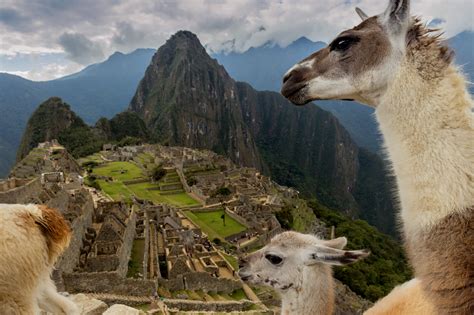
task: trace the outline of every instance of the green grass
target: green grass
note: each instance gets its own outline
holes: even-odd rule
[[[144,255],[144,246],[145,241],[142,239],[137,239],[133,241],[133,245],[131,254],[131,258],[129,262],[129,266],[127,274],[127,277],[135,277],[139,274],[138,273],[142,272],[142,267]]]
[[[83,158],[78,159],[78,162],[81,166],[83,163],[90,162],[95,162],[99,164],[104,163],[104,161],[102,158],[100,153],[94,153],[94,154],[87,156]]]
[[[184,192],[180,192],[175,194],[163,195],[161,193],[159,190],[148,190],[148,188],[155,188],[158,186],[149,182],[147,183],[132,184],[127,186],[132,192],[136,194],[138,198],[150,200],[156,203],[165,203],[176,206],[180,207],[193,206],[200,205],[199,202],[192,198]]]
[[[238,289],[229,294],[230,297],[235,300],[239,300],[248,299],[248,298],[243,289]]]
[[[100,186],[100,188],[112,198],[117,201],[121,200],[122,201],[127,201],[131,200],[131,198],[132,192],[120,181],[107,182],[104,180],[97,180]]]
[[[122,182],[125,181],[142,178],[143,178],[143,174],[140,168],[134,164],[129,162],[111,162],[99,167],[93,168],[93,174],[103,176],[109,176],[113,178],[113,181],[97,180],[102,190],[115,200],[129,201],[131,200],[131,196],[135,194],[138,198],[152,201],[156,203],[164,203],[179,207],[199,206],[200,203],[181,190],[169,191],[162,195],[160,190],[148,190],[151,188],[159,188],[158,184],[148,182],[126,185]]]
[[[236,270],[238,270],[238,263],[237,258],[231,255],[227,254],[223,252],[221,252],[221,253],[229,264]]]
[[[132,163],[128,162],[111,162],[99,167],[94,168],[93,173],[98,175],[105,176],[109,176],[121,181],[131,180],[141,178],[143,177],[142,171],[139,167]]]
[[[224,227],[222,218],[220,217],[224,214],[224,210],[216,210],[218,211],[206,212],[199,212],[185,211],[186,215],[206,233],[212,241],[215,238],[225,239],[223,238],[246,230],[246,227],[230,217],[231,216],[226,215],[226,224]]]

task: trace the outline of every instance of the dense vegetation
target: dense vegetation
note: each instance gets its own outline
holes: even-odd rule
[[[78,116],[73,112],[68,104],[56,97],[52,97],[40,105],[30,118],[19,149],[17,155],[18,160],[22,159],[32,148],[36,147],[39,143],[56,139],[76,158],[87,156],[99,151],[105,143],[112,143],[120,146],[140,144],[148,140],[148,132],[144,123],[135,113],[129,112],[124,112],[116,115],[110,120],[103,118],[99,119],[94,128],[90,127]]]
[[[391,291],[393,287],[410,279],[412,274],[407,262],[402,246],[396,241],[389,236],[382,233],[365,221],[361,220],[352,220],[345,216],[322,205],[317,200],[312,200],[308,204],[318,219],[322,220],[327,226],[334,226],[335,230],[336,236],[346,236],[348,240],[348,249],[361,249],[365,248],[371,250],[371,255],[367,258],[355,264],[341,267],[335,268],[335,277],[350,287],[353,291],[370,300],[374,301],[384,296]]]
[[[166,174],[166,170],[162,167],[160,166],[156,166],[152,171],[151,177],[154,181],[158,181],[162,179]]]

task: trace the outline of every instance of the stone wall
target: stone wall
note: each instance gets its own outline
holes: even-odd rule
[[[18,187],[25,185],[31,181],[30,179],[10,178],[11,179],[7,179],[0,181],[0,192],[5,192]]]
[[[183,300],[166,299],[164,302],[170,310],[188,311],[205,312],[218,312],[222,313],[237,312],[248,310],[253,304],[253,303],[247,300],[237,301],[207,301],[205,302],[201,301]]]
[[[131,252],[133,245],[133,241],[135,237],[136,231],[136,212],[132,211],[129,218],[127,222],[127,226],[122,239],[123,242],[118,254],[119,260],[119,266],[117,271],[122,277],[126,277],[128,269],[128,263],[130,259]]]
[[[10,203],[8,204],[17,203],[28,203],[38,196],[42,190],[42,187],[39,178],[37,178],[30,181],[26,180],[21,180],[20,179],[21,183],[27,182],[25,185],[17,187],[7,191],[0,192],[0,203]]]
[[[144,232],[145,240],[144,248],[143,267],[143,278],[146,279],[148,278],[148,268],[149,254],[150,234],[150,228],[148,216],[147,212],[145,210],[144,216],[145,220],[144,221],[145,228]]]
[[[150,181],[149,179],[133,179],[135,180],[131,180],[123,181],[124,186],[125,185],[129,185],[133,184],[146,183]]]
[[[88,272],[114,272],[119,270],[120,262],[118,255],[100,255],[98,256],[88,257],[86,266],[85,266],[84,270]]]
[[[94,206],[93,201],[91,196],[87,193],[86,197],[88,197],[82,207],[82,215],[78,217],[72,222],[71,226],[72,234],[71,241],[69,246],[61,256],[59,260],[56,265],[56,268],[60,269],[63,272],[72,272],[74,268],[78,265],[79,261],[80,252],[82,245],[82,239],[85,235],[86,229],[92,225],[92,219],[94,211]]]
[[[238,215],[232,211],[230,210],[226,207],[225,209],[225,213],[238,222],[243,225],[247,227],[249,227],[249,225],[247,221],[242,217]]]
[[[239,281],[225,278],[217,278],[212,276],[208,273],[204,272],[194,272],[178,275],[174,279],[170,279],[158,278],[158,285],[166,288],[171,291],[184,290],[203,290],[204,292],[208,292],[231,293],[236,290],[242,288],[242,285]]]
[[[156,288],[155,282],[151,280],[143,280],[139,279],[123,278],[116,272],[95,272],[93,273],[64,273],[63,276],[64,285],[67,292],[72,293],[105,293],[122,295],[141,296],[152,296]]]

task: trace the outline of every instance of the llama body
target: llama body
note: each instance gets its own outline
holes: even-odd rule
[[[269,244],[260,250],[245,257],[239,263],[240,267],[239,274],[243,281],[270,286],[280,292],[282,299],[282,315],[328,315],[333,314],[334,306],[334,281],[332,274],[331,265],[341,265],[354,262],[367,256],[369,252],[363,251],[346,251],[342,249],[348,241],[343,237],[332,240],[322,240],[312,235],[307,235],[295,232],[284,232],[274,237]]]
[[[0,314],[40,314],[40,308],[55,314],[79,314],[76,305],[56,292],[56,288],[50,277],[54,263],[69,243],[70,229],[66,222],[57,211],[43,206],[29,205],[12,205],[0,204]]]
[[[376,116],[385,141],[385,146],[396,180],[401,208],[400,216],[407,251],[423,294],[415,295],[427,299],[418,305],[432,304],[434,310],[440,314],[474,314],[474,124],[471,97],[467,91],[465,79],[451,63],[452,55],[448,48],[416,19],[412,18],[409,11],[410,0],[391,0],[385,13],[370,18],[359,9],[357,11],[363,20],[362,24],[343,32],[326,48],[310,56],[289,70],[284,79],[282,94],[298,105],[319,99],[352,99],[376,108]],[[408,285],[396,289],[385,300],[393,304],[394,297],[409,297],[402,290],[414,290]]]
[[[474,123],[470,112],[471,106],[470,95],[466,92],[463,78],[451,67],[447,69],[445,75],[435,81],[427,81],[416,71],[413,60],[404,65],[393,85],[389,89],[376,110],[376,116],[383,134],[387,149],[397,181],[401,206],[400,218],[403,224],[407,250],[416,275],[420,280],[428,298],[437,306],[437,310],[443,314],[472,314],[474,310],[474,151]]]
[[[408,314],[425,315],[430,315],[437,314],[433,304],[426,297],[420,280],[415,278],[393,289],[391,293],[386,297],[379,301],[372,307],[363,314],[366,315],[404,315]]]

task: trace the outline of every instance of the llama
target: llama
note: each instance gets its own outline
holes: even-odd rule
[[[354,262],[369,255],[367,251],[358,250],[354,251],[347,251],[343,250],[347,242],[345,237],[329,240],[321,240],[315,236],[289,231],[277,235],[263,248],[239,260],[239,275],[243,281],[270,286],[277,290],[282,295],[282,309],[281,314],[290,315],[288,314],[308,315],[333,314],[334,302],[334,281],[332,275],[331,265],[341,265]]]
[[[425,297],[420,280],[416,278],[412,279],[399,286],[395,287],[389,295],[380,300],[372,307],[363,314],[366,315],[402,315],[406,314],[427,315],[431,315],[436,314],[436,310],[433,304]]]
[[[364,22],[351,29],[344,31],[327,47],[311,55],[291,68],[283,78],[282,94],[298,106],[314,100],[333,99],[345,100],[351,99],[375,108],[375,114],[384,138],[385,147],[396,179],[401,209],[399,217],[403,227],[403,234],[409,258],[426,299],[442,314],[474,314],[474,122],[471,110],[473,102],[466,88],[466,80],[452,64],[452,53],[437,36],[420,23],[419,19],[410,16],[410,0],[391,0],[385,12],[370,18],[358,8],[357,12]]]
[[[0,204],[0,314],[40,314],[40,309],[56,314],[80,314],[77,306],[71,301],[57,292],[54,284],[50,277],[55,261],[68,245],[70,240],[70,229],[67,223],[57,210],[51,209],[45,206]]]

